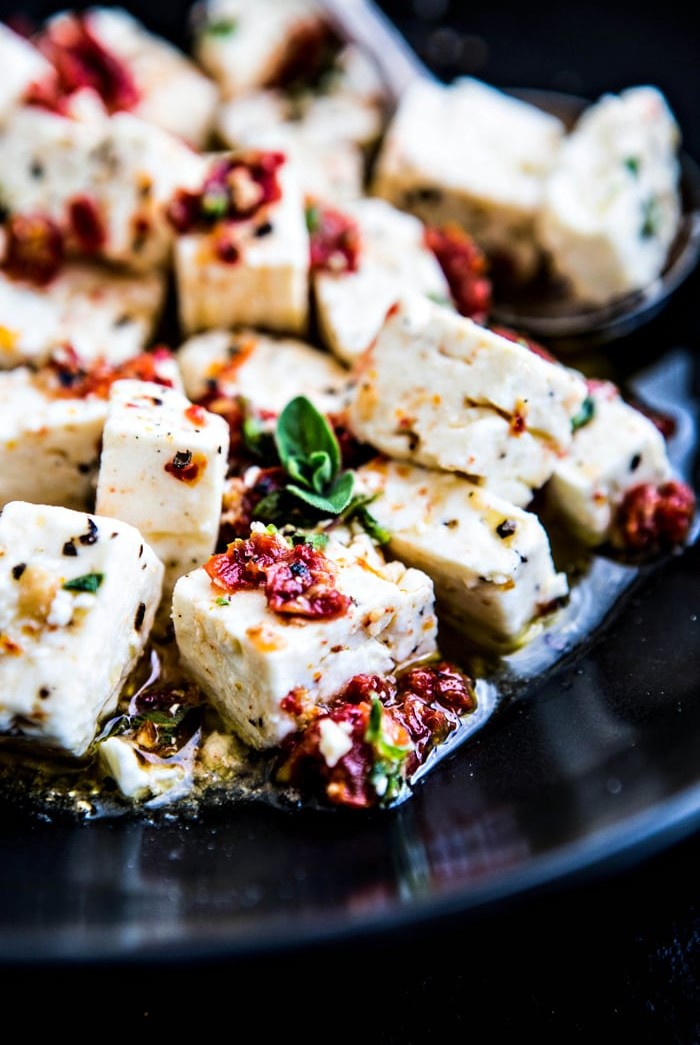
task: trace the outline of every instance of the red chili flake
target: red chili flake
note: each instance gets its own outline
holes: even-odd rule
[[[251,150],[242,155],[228,156],[215,162],[199,191],[178,190],[169,205],[167,213],[171,223],[178,233],[209,229],[221,222],[234,222],[251,219],[263,208],[281,199],[282,191],[278,176],[279,169],[286,161],[284,154],[276,151]],[[237,256],[222,258],[222,260],[237,260]]]
[[[193,453],[189,450],[176,451],[173,458],[164,465],[164,470],[179,481],[191,486],[196,484],[200,481],[207,466],[207,459],[202,453]]]
[[[47,285],[60,272],[64,259],[64,242],[60,228],[49,216],[41,214],[12,214],[6,224],[6,250],[4,268],[10,277],[29,281],[39,285]]]
[[[334,588],[335,575],[333,565],[321,551],[305,544],[291,546],[280,536],[274,533],[256,532],[246,539],[237,539],[229,545],[226,552],[212,556],[204,567],[216,589],[229,593],[243,589],[264,588],[267,601],[272,611],[284,615],[294,615],[317,619],[333,619],[343,614],[350,605],[350,598]]]
[[[647,555],[655,554],[681,546],[686,542],[695,513],[696,499],[693,490],[685,483],[678,480],[671,480],[657,485],[650,483],[639,484],[627,492],[616,513],[613,532],[613,541],[632,553]]]
[[[307,224],[310,236],[310,267],[312,272],[323,271],[336,273],[357,271],[361,246],[360,232],[355,220],[336,209],[312,201],[307,207]]]
[[[470,235],[455,223],[443,227],[429,226],[425,229],[425,244],[435,255],[447,280],[453,300],[460,314],[480,323],[485,323],[491,309],[492,285],[487,275],[488,266],[486,256]]]
[[[509,430],[512,435],[517,437],[525,432],[527,428],[527,422],[526,413],[521,407],[516,405],[516,408],[510,420],[509,426]]]
[[[492,332],[508,340],[518,344],[549,362],[555,363],[560,361],[538,342],[520,332],[507,327],[498,325],[491,327]]]
[[[101,215],[95,201],[88,196],[80,196],[73,199],[68,205],[69,219],[69,226],[77,242],[79,249],[85,254],[94,254],[104,247],[106,240],[106,232]]]
[[[89,23],[89,16],[70,14],[55,20],[36,38],[37,45],[56,70],[57,78],[52,92],[44,85],[39,85],[39,90],[31,93],[28,101],[61,111],[64,100],[76,91],[89,87],[97,93],[110,113],[132,110],[140,101],[140,93],[127,64],[106,48],[94,34]]]
[[[83,361],[71,345],[66,345],[54,352],[49,362],[40,374],[46,391],[57,398],[84,398],[90,395],[107,400],[111,388],[115,381],[129,378],[156,383],[171,388],[173,383],[168,371],[174,358],[169,350],[160,346],[149,352],[145,352],[118,365],[109,364],[104,360],[89,362]]]
[[[206,410],[201,406],[197,404],[192,404],[184,410],[186,419],[195,425],[201,426],[205,424],[207,415]]]

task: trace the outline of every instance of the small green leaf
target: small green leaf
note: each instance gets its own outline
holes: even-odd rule
[[[334,477],[334,472],[331,460],[326,451],[316,451],[310,455],[308,465],[311,476],[311,485],[317,493],[322,494],[327,486]]]
[[[305,396],[297,396],[288,403],[279,416],[276,429],[276,440],[282,466],[289,472],[288,463],[293,457],[300,474],[305,474],[305,462],[309,462],[312,455],[321,452],[327,453],[330,464],[330,478],[334,477],[339,469],[341,457],[339,445],[334,432],[327,420]]]
[[[436,304],[447,307],[454,308],[454,305],[451,299],[447,296],[438,292],[430,291],[426,295],[427,298]]]
[[[345,472],[338,477],[325,495],[319,495],[307,489],[291,484],[286,487],[287,491],[325,515],[339,515],[350,502],[355,479],[351,472]]]
[[[369,721],[364,740],[372,745],[379,759],[384,762],[402,764],[411,750],[410,745],[396,745],[387,736],[383,729],[384,708],[378,696],[373,697]]]
[[[593,419],[595,412],[595,404],[594,400],[591,396],[587,396],[584,400],[579,411],[571,420],[572,431],[576,431],[587,424]]]
[[[628,156],[623,161],[623,165],[630,173],[636,177],[638,176],[640,168],[640,161],[638,157],[632,156]]]
[[[224,596],[218,596],[215,601],[216,605],[223,606],[229,606],[231,601],[230,597]]]
[[[101,573],[90,573],[74,578],[70,579],[64,582],[62,586],[64,590],[82,592],[96,593],[102,583],[105,575]]]
[[[205,34],[220,37],[226,37],[234,34],[237,29],[237,21],[232,18],[222,18],[207,24],[204,29]]]
[[[652,194],[644,203],[642,209],[642,223],[640,229],[640,238],[647,239],[651,238],[657,234],[662,219],[662,215],[659,201],[657,197]]]
[[[293,546],[300,545],[309,545],[316,550],[322,550],[327,546],[329,538],[327,533],[309,533],[295,532],[290,537]]]
[[[342,513],[342,520],[348,522],[355,518],[374,541],[382,546],[390,542],[391,532],[380,525],[376,519],[370,512],[367,506],[376,500],[377,494],[371,496],[360,494],[352,498],[346,509]]]
[[[317,231],[320,225],[320,208],[313,204],[306,207],[305,212],[305,216],[307,231],[311,234]]]
[[[229,207],[229,200],[225,191],[208,190],[202,195],[200,207],[202,212],[207,218],[217,219],[225,216]]]

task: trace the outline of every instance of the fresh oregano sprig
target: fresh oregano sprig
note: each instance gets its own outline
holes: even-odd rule
[[[286,484],[286,491],[323,514],[337,516],[351,503],[354,485],[353,472],[341,470],[341,452],[337,438],[328,421],[305,396],[297,396],[288,403],[279,416],[276,427],[275,440],[281,463],[291,481]]]

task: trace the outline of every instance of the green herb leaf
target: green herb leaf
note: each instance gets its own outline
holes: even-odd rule
[[[238,27],[236,19],[230,18],[223,18],[218,20],[210,22],[204,27],[204,32],[209,35],[221,37],[226,37],[235,33]]]
[[[203,215],[209,218],[216,219],[224,217],[228,211],[229,205],[229,201],[225,192],[221,191],[209,190],[202,195],[200,207]]]
[[[571,420],[572,431],[576,431],[587,424],[593,419],[595,412],[595,402],[591,396],[587,396],[584,400],[579,411]]]
[[[357,494],[350,502],[341,515],[342,520],[347,522],[356,519],[374,541],[380,545],[389,543],[391,536],[391,532],[380,525],[376,519],[370,512],[367,506],[375,500],[378,495]]]
[[[320,225],[321,216],[319,206],[312,204],[306,207],[305,212],[305,216],[307,231],[311,234],[317,231]]]
[[[351,501],[354,484],[354,475],[350,472],[345,472],[336,479],[325,495],[318,494],[305,488],[291,484],[286,487],[287,491],[306,503],[315,508],[320,512],[329,515],[339,515]]]
[[[430,291],[425,294],[427,298],[436,304],[447,307],[454,308],[454,305],[451,299],[447,296],[438,292]]]
[[[285,469],[299,481],[302,475],[306,477],[308,484],[312,482],[308,469],[312,457],[318,468],[318,459],[315,455],[325,453],[328,457],[329,480],[335,476],[340,465],[341,458],[339,445],[336,436],[327,420],[305,396],[298,396],[290,401],[279,416],[276,431],[276,441],[281,462]],[[288,465],[293,459],[295,472],[291,471]],[[311,472],[313,475],[314,467],[312,462]]]
[[[82,592],[96,593],[102,583],[105,575],[101,573],[90,573],[74,578],[70,579],[64,582],[62,586],[64,590]]]
[[[393,743],[386,734],[383,727],[384,708],[379,697],[374,696],[370,713],[370,717],[364,739],[371,744],[379,758],[383,761],[391,763],[403,763],[411,750],[410,745],[398,745]]]
[[[329,538],[327,533],[308,533],[296,532],[290,535],[290,540],[294,546],[307,544],[317,550],[322,550],[327,546]]]
[[[659,229],[662,218],[660,203],[657,197],[652,194],[644,203],[642,209],[642,224],[640,230],[640,238],[647,239],[656,235]]]
[[[229,606],[231,601],[230,597],[224,596],[218,596],[215,601],[216,605],[223,606]]]
[[[628,156],[623,161],[624,166],[634,177],[638,176],[640,168],[640,161],[638,157],[632,156]]]

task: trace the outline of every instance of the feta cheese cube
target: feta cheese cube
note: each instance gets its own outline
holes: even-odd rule
[[[145,760],[135,744],[128,737],[112,736],[100,742],[98,749],[98,757],[103,772],[116,782],[120,792],[127,798],[135,802],[146,802],[150,809],[176,801],[189,793],[192,789],[194,781],[194,764],[198,745],[190,743],[185,751],[179,752],[176,758],[163,759],[155,758]]]
[[[629,489],[641,483],[661,483],[671,478],[672,470],[664,438],[654,423],[620,396],[614,386],[604,383],[590,389],[594,412],[591,420],[575,431],[569,452],[558,462],[545,490],[547,501],[579,539],[592,546],[601,545],[610,535],[616,509]]]
[[[87,753],[101,722],[115,710],[122,686],[136,664],[147,642],[161,593],[163,566],[137,530],[121,521],[66,509],[15,501],[4,506],[0,522],[0,732],[79,758]]]
[[[0,68],[2,68],[2,82],[0,86],[0,123],[14,106],[21,102],[28,88],[33,84],[52,74],[52,68],[34,45],[0,21]]]
[[[202,568],[177,580],[173,597],[172,617],[182,664],[208,696],[227,724],[248,744],[256,748],[272,748],[303,722],[318,704],[332,699],[356,673],[387,673],[406,663],[436,653],[436,628],[432,583],[426,575],[396,562],[383,568],[331,538],[322,552],[334,573],[335,588],[348,599],[346,610],[332,619],[316,619],[273,612],[262,588],[237,590],[225,597]]]
[[[156,271],[136,276],[91,263],[67,262],[50,283],[42,286],[11,278],[0,271],[0,370],[26,363],[42,366],[56,349],[69,344],[84,361],[103,360],[111,364],[119,364],[141,353],[152,339],[163,308],[166,284],[164,274]]]
[[[175,235],[166,210],[176,190],[194,188],[201,180],[206,160],[174,136],[127,112],[90,120],[71,119],[34,107],[26,107],[13,111],[0,137],[0,166],[2,170],[2,203],[10,213],[43,215],[53,220],[63,234],[68,253],[102,259],[142,272],[167,264]]]
[[[168,594],[176,578],[205,561],[214,550],[218,534],[229,444],[229,429],[223,418],[195,405],[178,391],[149,382],[126,380],[116,382],[111,389],[104,431],[96,498],[96,512],[122,519],[137,527],[165,564],[164,594]]]
[[[382,199],[364,198],[344,205],[343,212],[357,224],[360,240],[360,249],[356,269],[336,272],[320,269],[312,274],[312,285],[320,334],[325,344],[344,362],[351,365],[372,343],[392,306],[402,294],[422,294],[449,304],[451,300],[449,286],[436,257],[424,241],[425,226],[419,219],[402,212]]]
[[[233,96],[276,81],[290,55],[309,38],[313,39],[323,28],[319,6],[311,0],[255,0],[255,4],[242,0],[205,0],[196,8],[194,22],[194,55],[203,68],[220,86],[224,96]]]
[[[551,475],[558,460],[571,444],[573,421],[588,393],[584,376],[571,368],[545,360],[527,348],[423,298],[411,297],[400,302],[391,312],[370,349],[357,363],[349,396],[348,423],[356,436],[389,456],[443,470],[460,472],[523,508]]]
[[[207,230],[186,232],[178,237],[175,249],[175,267],[178,308],[182,329],[188,334],[214,328],[247,325],[284,333],[304,335],[308,324],[308,284],[309,242],[304,217],[303,200],[297,174],[291,163],[283,161],[278,173],[280,197],[255,208],[253,197],[240,208],[245,212],[252,211],[251,216],[240,220],[220,220]],[[249,189],[243,172],[233,191],[244,195]],[[237,168],[241,173],[246,169],[244,164]],[[259,191],[253,183],[250,192]]]
[[[569,593],[566,575],[555,568],[548,535],[538,517],[457,475],[379,457],[357,469],[357,489],[375,498],[369,508],[375,520],[390,533],[388,553],[429,575],[433,581],[439,618],[480,643],[501,648],[523,643],[544,613]]]
[[[680,222],[679,128],[664,96],[653,86],[626,89],[618,95],[607,94],[586,110],[566,140],[546,181],[538,229],[555,273],[564,279],[574,295],[583,302],[600,305],[649,285],[663,270]]]
[[[279,414],[290,400],[299,395],[306,395],[323,414],[339,413],[345,405],[349,378],[347,370],[332,356],[307,343],[294,339],[268,336],[249,330],[234,332],[217,330],[193,336],[178,349],[177,358],[186,394],[194,401],[202,400],[215,382],[217,392],[226,397],[241,396],[256,409]]]
[[[219,94],[217,87],[184,53],[163,38],[147,30],[139,20],[122,8],[97,7],[90,7],[79,15],[74,12],[62,12],[49,19],[42,33],[55,46],[60,46],[61,40],[86,30],[110,57],[122,63],[133,82],[136,98],[130,110],[135,115],[181,138],[197,148],[203,148],[208,144],[212,130]]]
[[[389,126],[375,164],[371,191],[430,224],[443,225],[454,220],[469,233],[495,263],[504,261],[516,277],[529,278],[539,265],[541,256],[534,229],[543,196],[544,180],[556,158],[565,129],[561,120],[515,97],[472,78],[461,78],[448,85],[419,80],[408,87]]]

